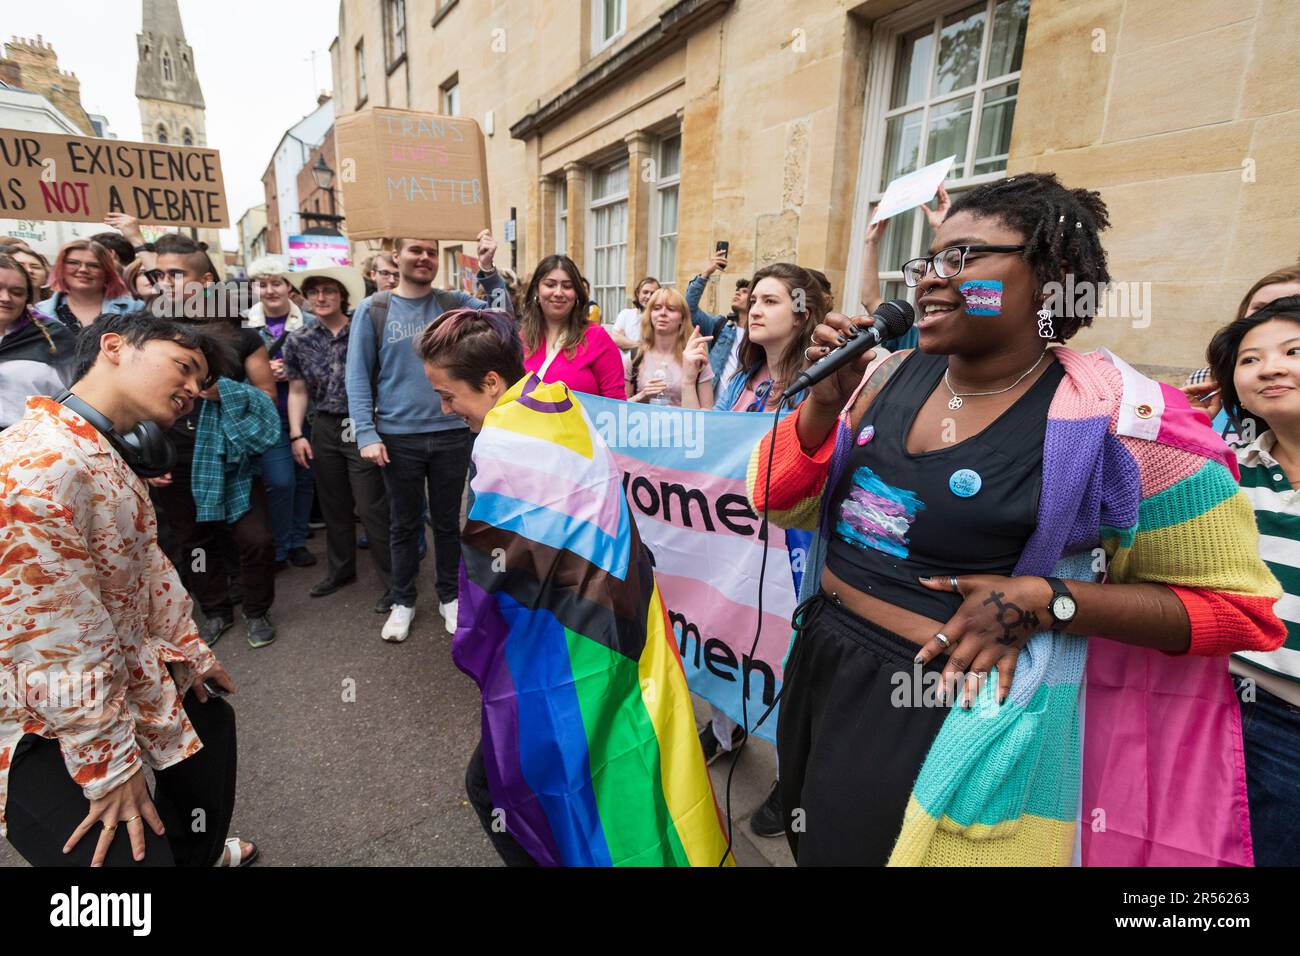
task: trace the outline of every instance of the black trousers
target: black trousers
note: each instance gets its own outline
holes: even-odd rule
[[[423,532],[420,522],[426,484],[430,512],[434,528],[433,548],[436,564],[436,590],[441,604],[457,600],[460,553],[460,510],[470,461],[471,437],[468,429],[458,429],[420,434],[380,434],[390,461],[382,470],[390,508],[390,546],[392,558],[392,597],[397,605],[415,607],[419,564],[419,537]]]
[[[273,605],[275,590],[275,541],[270,527],[266,494],[260,478],[252,482],[249,511],[235,523],[199,522],[191,488],[191,461],[182,459],[172,471],[173,483],[166,487],[153,489],[155,501],[163,509],[175,539],[179,560],[175,562],[185,584],[195,597],[206,616],[218,615],[228,620],[233,619],[233,605],[230,598],[230,579],[238,574],[241,582],[245,615],[253,617],[265,614]],[[239,558],[237,568],[228,565],[226,537],[233,537]]]
[[[212,866],[220,858],[229,829],[235,801],[237,762],[235,714],[230,704],[215,695],[201,705],[191,691],[184,699],[184,708],[204,746],[198,753],[168,768],[156,771],[153,800],[166,832],[162,838],[145,824],[145,861],[134,862],[127,827],[121,823],[105,859],[105,866]],[[61,848],[88,813],[89,802],[69,774],[57,740],[30,734],[23,737],[16,748],[10,771],[6,815],[9,843],[33,866],[90,866],[101,831],[97,825],[84,835],[71,853],[64,855]]]
[[[921,667],[912,661],[920,646],[853,614],[823,593],[801,604],[794,615],[797,635],[786,666],[777,735],[780,775],[778,784],[786,817],[787,837],[798,865],[885,866],[901,828],[909,796],[925,757],[950,708],[937,702],[934,694],[946,657]]]
[[[466,789],[469,802],[479,817],[481,825],[498,854],[506,865],[512,867],[537,867],[537,863],[510,833],[501,828],[501,821],[493,818],[493,806],[485,770],[481,740],[468,763],[466,774]]]
[[[361,458],[355,440],[344,440],[345,417],[317,410],[311,435],[312,467],[316,484],[316,495],[326,527],[328,574],[336,582],[356,576],[356,534],[354,514],[360,517],[370,543],[370,556],[385,588],[389,587],[391,576],[389,508],[381,467]]]

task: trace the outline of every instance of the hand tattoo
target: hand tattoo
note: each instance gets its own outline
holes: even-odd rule
[[[1004,592],[991,591],[989,597],[981,603],[995,605],[997,609],[997,621],[1003,630],[1003,636],[996,639],[999,644],[1010,645],[1016,641],[1015,630],[1024,629],[1029,635],[1040,629],[1036,612],[1023,610],[1016,604],[1004,601]]]

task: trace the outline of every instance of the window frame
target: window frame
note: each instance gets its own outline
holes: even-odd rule
[[[442,115],[453,116],[461,116],[460,107],[460,100],[459,77],[457,72],[447,79],[439,88],[439,104]],[[454,99],[454,110],[449,108],[449,99]]]
[[[357,108],[362,107],[368,100],[368,85],[365,64],[365,38],[361,37],[354,48],[354,66],[357,82]]]
[[[592,57],[608,48],[618,41],[627,31],[627,0],[614,0],[618,5],[620,16],[620,22],[616,29],[606,38],[605,8],[605,0],[591,0],[592,4],[591,8],[592,12],[591,52]]]
[[[568,225],[567,205],[568,201],[568,179],[561,174],[556,183],[555,192],[556,209],[555,216],[555,233],[554,238],[556,254],[567,255]]]
[[[628,295],[626,254],[629,244],[629,237],[627,227],[629,210],[631,165],[629,157],[624,154],[600,162],[592,163],[587,180],[585,244],[585,261],[592,264],[590,279],[592,290],[592,299],[600,305],[603,322],[607,305],[615,304],[614,315],[622,308]],[[599,211],[621,204],[624,208],[624,227],[621,242],[603,244],[600,249],[612,249],[622,247],[622,282],[617,286],[607,283],[600,283],[597,272],[596,219]],[[597,177],[603,170],[611,170],[621,165],[626,169],[629,179],[625,184],[622,192],[597,199],[594,194]],[[616,290],[615,303],[601,303],[599,299],[601,289]]]
[[[682,153],[681,143],[682,133],[679,128],[661,134],[656,143],[656,172],[664,168],[664,147],[672,139],[678,139],[678,153],[677,171],[669,177],[659,176],[654,183],[651,207],[650,254],[648,258],[649,274],[657,276],[661,286],[677,288],[677,245],[674,243],[674,260],[671,274],[666,275],[662,256],[662,241],[668,234],[676,239],[680,234],[680,212]],[[670,189],[676,189],[677,199],[677,215],[673,233],[664,233],[663,228],[663,193]]]
[[[406,28],[407,24],[405,0],[383,0],[383,32],[386,70],[389,75],[407,60]],[[394,11],[400,8],[401,12],[400,30],[394,29]],[[400,52],[396,49],[400,38]]]
[[[874,26],[870,46],[867,89],[864,105],[863,135],[854,198],[854,210],[848,266],[840,306],[855,313],[862,311],[859,293],[863,277],[864,236],[869,222],[868,212],[884,193],[879,184],[886,159],[887,120],[891,117],[922,110],[921,135],[916,169],[943,157],[927,157],[929,120],[934,107],[972,97],[971,120],[967,134],[964,165],[973,172],[986,90],[1021,81],[1023,69],[984,79],[991,48],[994,14],[998,0],[924,0],[881,20]],[[926,95],[919,101],[890,108],[899,37],[931,23],[935,42],[931,56],[938,56],[938,39],[944,18],[978,2],[984,2],[985,22],[975,83],[939,94],[932,94],[929,86],[933,81],[934,61],[929,64]],[[957,164],[943,183],[951,195],[1006,176],[1006,167],[991,172],[953,177]],[[923,212],[913,215],[913,233],[908,245],[914,255],[922,254],[917,250],[925,228]],[[878,274],[882,295],[888,282],[902,284],[901,270],[882,270]]]

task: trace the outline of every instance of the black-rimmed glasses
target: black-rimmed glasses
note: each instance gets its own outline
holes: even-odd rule
[[[1011,253],[1024,251],[1025,245],[966,245],[946,248],[931,256],[915,258],[904,263],[901,269],[904,282],[909,287],[916,287],[925,277],[933,263],[935,274],[941,278],[953,278],[963,271],[967,254],[971,252]]]

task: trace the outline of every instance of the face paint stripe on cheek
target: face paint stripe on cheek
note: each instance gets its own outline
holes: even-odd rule
[[[998,280],[967,280],[959,286],[958,291],[965,301],[964,311],[971,316],[994,316],[1000,314],[1001,310],[1003,283]]]

